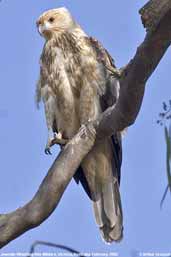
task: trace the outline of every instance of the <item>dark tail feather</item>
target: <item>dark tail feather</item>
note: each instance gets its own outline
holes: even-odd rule
[[[103,186],[101,190],[101,194],[99,198],[96,202],[93,202],[94,211],[97,224],[99,225],[99,227],[103,240],[108,243],[112,243],[114,241],[120,241],[122,238],[123,227],[122,222],[123,224],[122,210],[120,197],[118,181],[114,178],[115,181],[107,183]]]

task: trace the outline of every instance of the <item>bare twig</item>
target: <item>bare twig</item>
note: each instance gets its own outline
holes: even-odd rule
[[[79,253],[79,252],[67,246],[56,244],[49,242],[40,241],[36,241],[31,247],[30,251],[30,255],[27,257],[32,256],[33,253],[35,253],[35,250],[36,246],[40,245],[49,246],[47,247],[52,247],[64,250],[71,253],[76,254],[76,256],[84,257]]]
[[[160,203],[160,209],[162,209],[164,202],[166,198],[167,194],[169,190],[169,185],[168,185],[165,190]]]

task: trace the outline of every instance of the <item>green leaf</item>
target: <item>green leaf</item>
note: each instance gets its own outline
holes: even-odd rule
[[[170,122],[169,130],[169,134],[170,148],[170,157],[169,155],[170,162],[171,160],[171,124]]]
[[[171,171],[170,167],[171,153],[171,142],[168,129],[165,125],[165,134],[166,150],[166,167],[167,171],[168,183],[170,191],[171,191]]]
[[[161,208],[163,204],[167,194],[168,190],[169,189],[171,193],[171,169],[170,165],[171,155],[171,124],[169,128],[169,129],[165,126],[164,130],[165,132],[166,151],[166,168],[168,181],[168,185],[162,198],[160,205]]]
[[[171,159],[171,125],[170,123],[169,130],[165,125],[165,135],[166,149],[166,155],[167,153],[166,158],[166,163],[168,167],[168,163]]]

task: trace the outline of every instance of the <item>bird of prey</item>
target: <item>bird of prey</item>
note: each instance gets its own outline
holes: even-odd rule
[[[37,20],[37,25],[40,35],[44,37],[45,41],[44,47],[40,59],[40,75],[36,90],[37,104],[42,100],[44,104],[48,133],[48,137],[45,152],[50,154],[51,141],[56,137],[62,139],[71,139],[78,131],[81,126],[98,118],[100,114],[110,106],[116,104],[119,94],[119,79],[112,74],[111,70],[115,70],[115,66],[112,59],[108,53],[99,42],[86,34],[67,9],[65,7],[45,11]],[[81,183],[92,202],[96,221],[99,227],[103,241],[109,243],[122,240],[123,226],[122,210],[119,189],[120,178],[121,156],[122,152],[121,145],[121,134],[118,132],[110,138],[106,138],[95,145],[82,162],[74,177],[77,183]]]

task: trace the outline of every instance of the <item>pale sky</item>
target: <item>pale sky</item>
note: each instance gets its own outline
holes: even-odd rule
[[[46,156],[44,150],[47,133],[43,108],[38,111],[34,103],[35,87],[39,71],[39,58],[43,45],[43,40],[37,32],[35,22],[38,16],[47,9],[64,6],[68,8],[76,19],[89,35],[93,36],[100,40],[109,51],[116,61],[117,66],[120,67],[128,63],[135,53],[138,46],[143,40],[145,33],[137,11],[146,2],[142,0],[136,1],[89,0],[85,1],[71,0],[63,0],[59,1],[49,0],[39,1],[3,0],[0,5],[1,40],[0,45],[0,80],[1,84],[0,105],[1,178],[0,183],[0,213],[10,212],[23,205],[33,197],[58,152],[58,148],[54,146],[52,157]],[[48,220],[38,227],[26,233],[5,247],[1,252],[27,252],[31,244],[36,240],[42,240],[67,245],[83,252],[117,252],[122,256],[139,256],[136,251],[166,252],[170,251],[170,235],[171,199],[168,195],[162,211],[160,209],[160,201],[167,183],[165,160],[165,146],[163,129],[156,125],[157,116],[161,109],[162,102],[170,99],[170,78],[171,55],[169,49],[147,84],[145,96],[140,113],[134,125],[130,127],[123,140],[123,159],[121,185],[121,193],[124,217],[124,237],[121,243],[108,246],[101,241],[100,235],[94,219],[91,203],[81,187],[76,185],[74,181],[69,185],[58,207]],[[50,248],[41,247],[36,250],[50,252]]]

